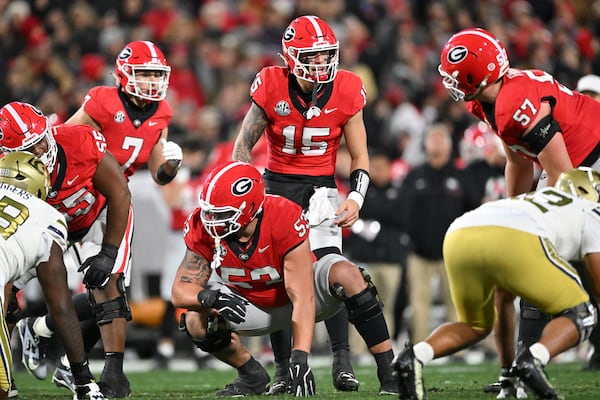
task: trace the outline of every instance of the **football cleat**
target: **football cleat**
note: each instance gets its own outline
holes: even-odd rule
[[[267,386],[270,381],[269,374],[263,369],[259,369],[253,376],[247,377],[238,377],[233,382],[226,385],[224,389],[219,390],[214,393],[215,396],[220,397],[242,397],[248,395],[257,395],[265,393]],[[287,381],[286,383],[286,389],[287,387]]]
[[[17,327],[22,348],[22,362],[26,369],[35,377],[40,380],[43,380],[47,377],[46,352],[47,339],[36,335],[33,329],[33,324],[35,320],[35,317],[27,317],[17,322]]]
[[[511,370],[529,389],[535,393],[538,399],[543,399],[558,400],[563,398],[559,396],[556,390],[550,382],[539,359],[535,359],[527,347],[520,352],[515,361]]]
[[[289,370],[287,365],[280,365],[276,363],[275,376],[274,374],[273,382],[270,386],[267,392],[267,395],[282,395],[287,393],[287,389],[289,378]]]
[[[358,391],[359,387],[359,382],[356,378],[352,372],[341,371],[334,377],[333,384],[336,390],[346,392],[354,391]]]
[[[394,369],[398,382],[398,389],[399,399],[408,400],[422,400],[427,399],[423,378],[422,363],[416,359],[411,342],[407,342],[403,351],[398,354],[394,359],[391,364]]]
[[[52,377],[52,382],[56,384],[56,386],[61,387],[68,389],[75,394],[75,383],[72,372],[68,366],[64,365],[61,359],[59,359],[55,370]]]
[[[123,398],[131,396],[131,391],[130,384],[126,376],[121,372],[117,373],[107,372],[106,367],[102,373],[100,380],[98,384],[103,394],[108,398]]]
[[[7,397],[10,399],[10,398],[14,398],[18,397],[18,389],[15,383],[14,379],[11,379],[10,387],[9,388]]]
[[[356,378],[349,359],[349,351],[345,350],[338,350],[334,352],[333,360],[332,375],[334,388],[338,391],[348,392],[353,391],[358,391],[359,387],[359,382]]]
[[[76,385],[73,400],[102,400],[106,398],[100,390],[99,386],[93,382],[85,385]]]

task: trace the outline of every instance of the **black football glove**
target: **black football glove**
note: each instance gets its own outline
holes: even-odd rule
[[[17,294],[20,289],[14,286],[13,286],[9,295],[7,307],[6,322],[9,324],[14,324],[24,317],[24,313],[20,306],[17,298]]]
[[[308,353],[300,350],[293,350],[291,356],[289,370],[289,380],[287,392],[297,397],[301,397],[314,396],[316,393],[316,388],[315,379],[311,369],[309,366],[307,361]]]
[[[209,289],[204,289],[198,293],[197,297],[199,302],[203,307],[216,309],[225,319],[238,324],[245,321],[246,307],[249,303],[246,299],[236,294],[230,293],[224,293],[219,290]]]
[[[99,253],[85,260],[78,270],[80,272],[87,270],[84,276],[83,281],[87,288],[91,289],[102,288],[108,283],[115,261],[118,251],[118,247],[108,244],[103,244]]]

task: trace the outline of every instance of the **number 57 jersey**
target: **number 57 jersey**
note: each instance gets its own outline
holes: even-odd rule
[[[216,249],[214,240],[204,228],[200,219],[200,209],[196,209],[187,219],[184,237],[187,247],[207,260],[212,261],[216,251],[223,258],[216,272],[225,283],[258,307],[278,307],[290,303],[284,284],[283,260],[286,254],[308,239],[308,224],[299,205],[283,197],[272,195],[266,195],[262,213],[257,216],[259,220],[252,238],[247,242],[240,242],[232,235],[220,240],[220,249]]]
[[[541,70],[523,70],[511,68],[503,78],[502,86],[496,99],[493,109],[486,109],[483,104],[477,101],[467,101],[467,106],[472,113],[479,118],[488,122],[501,138],[512,150],[520,153],[531,160],[536,160],[537,156],[522,138],[523,132],[527,129],[534,126],[534,121],[540,111],[542,102],[547,102],[551,105],[553,117],[559,124],[569,157],[574,166],[580,166],[585,159],[589,167],[600,155],[600,124],[598,124],[598,115],[600,115],[600,103],[590,97],[571,90],[555,80],[553,76]],[[596,155],[588,160],[585,158]]]
[[[4,286],[9,282],[28,275],[31,279],[35,274],[35,268],[39,263],[48,261],[52,244],[56,242],[64,252],[67,247],[67,230],[64,217],[50,205],[26,191],[5,183],[0,183],[0,236],[0,285]]]

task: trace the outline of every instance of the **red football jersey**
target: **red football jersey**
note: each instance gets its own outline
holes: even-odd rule
[[[529,127],[539,111],[542,100],[554,99],[553,116],[560,126],[569,156],[574,166],[579,166],[600,141],[600,126],[597,119],[600,114],[600,104],[591,98],[569,89],[558,82],[549,73],[538,70],[520,70],[511,68],[503,79],[502,87],[496,99],[493,120],[487,117],[480,102],[474,101],[467,102],[468,109],[477,117],[488,122],[506,144],[512,149],[519,152],[529,159],[537,161],[536,156],[522,138],[523,132]]]
[[[164,100],[151,104],[149,113],[140,113],[140,119],[128,112],[129,109],[119,94],[119,87],[98,86],[91,89],[86,96],[83,102],[84,111],[99,125],[108,145],[108,149],[119,163],[126,177],[130,176],[138,169],[146,163],[154,146],[159,140],[162,130],[168,126],[171,120],[173,112],[168,102]]]
[[[246,244],[240,244],[237,240],[226,238],[221,241],[224,251],[223,261],[216,271],[221,278],[243,296],[256,305],[263,307],[278,307],[290,302],[283,282],[283,260],[286,254],[308,239],[308,224],[303,215],[301,207],[289,200],[276,195],[266,195],[263,211],[253,238]],[[184,239],[187,247],[209,261],[213,259],[215,248],[214,240],[205,230],[200,219],[200,209],[196,209],[188,218],[184,232]]]
[[[58,151],[56,165],[51,175],[51,184],[52,188],[46,201],[60,211],[66,218],[70,239],[72,234],[88,229],[97,218],[106,202],[105,198],[94,186],[92,181],[98,165],[103,158],[106,148],[106,143],[102,134],[88,125],[67,125],[63,124],[53,128],[54,137],[57,143]]]
[[[296,96],[292,91],[288,78],[289,73],[287,67],[270,66],[262,69],[256,77],[250,89],[251,99],[266,112],[269,123],[265,130],[268,146],[268,155],[266,166],[270,171],[287,174],[296,174],[318,176],[334,176],[337,153],[342,134],[342,128],[351,117],[363,108],[366,102],[366,92],[359,77],[350,71],[339,70],[332,84],[332,89],[323,95],[330,96],[318,116],[308,119],[293,105],[292,96]]]

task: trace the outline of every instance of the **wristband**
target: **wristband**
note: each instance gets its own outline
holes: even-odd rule
[[[177,174],[177,169],[174,175],[170,175],[166,172],[164,168],[164,164],[160,166],[159,167],[156,176],[157,176],[157,180],[163,184],[166,184],[170,182],[174,179]]]
[[[100,253],[102,253],[109,257],[113,259],[113,260],[116,259],[118,252],[118,247],[111,244],[106,243],[102,244],[102,245]]]
[[[293,364],[307,364],[308,353],[304,351],[300,350],[292,350],[290,362]]]
[[[358,204],[359,210],[362,208],[364,202],[364,198],[363,197],[359,192],[355,191],[351,191],[348,195],[347,199],[353,200]]]
[[[370,178],[369,174],[366,170],[362,169],[356,169],[351,172],[350,177],[350,190],[358,192],[362,196],[363,200],[366,196],[367,190],[370,182]]]

